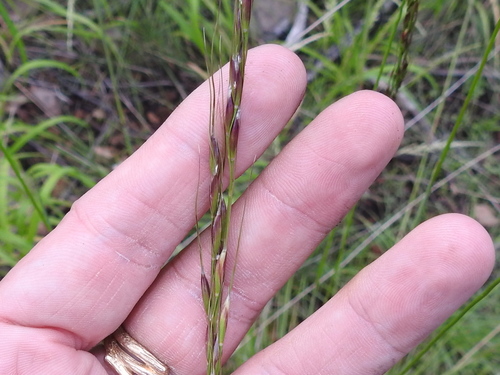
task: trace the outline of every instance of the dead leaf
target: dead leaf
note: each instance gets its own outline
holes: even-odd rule
[[[252,9],[253,13],[251,27],[252,34],[254,34],[258,39],[262,39],[268,41],[281,37],[288,31],[292,24],[294,19],[297,7],[297,2],[294,0],[267,0],[269,1],[255,2]]]
[[[488,227],[492,227],[496,226],[500,224],[500,220],[491,206],[487,204],[477,204],[474,208],[474,216],[483,226]]]
[[[102,146],[95,146],[93,149],[96,155],[106,159],[110,159],[114,158],[117,154],[117,150],[116,149],[112,147]]]
[[[146,114],[147,119],[152,125],[157,127],[158,126],[161,124],[161,120],[157,115],[157,114],[151,111],[148,111]]]
[[[95,108],[92,113],[92,117],[98,120],[104,120],[106,117],[106,112],[101,108]]]
[[[43,87],[35,86],[31,86],[30,91],[33,98],[32,98],[36,105],[37,105],[50,117],[54,117],[62,114],[60,99],[59,100],[55,91]]]

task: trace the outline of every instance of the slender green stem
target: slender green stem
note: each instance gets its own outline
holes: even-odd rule
[[[398,375],[403,375],[407,373],[430,349],[433,345],[437,343],[444,335],[447,332],[474,307],[491,293],[500,283],[500,278],[498,278],[489,284],[485,290],[478,295],[464,308],[444,325],[434,337],[425,345],[423,349],[418,352],[404,368]]]
[[[472,82],[467,95],[457,117],[456,121],[448,138],[445,146],[441,153],[439,158],[433,170],[425,192],[424,198],[421,202],[416,217],[416,221],[421,219],[424,213],[428,199],[432,191],[432,187],[436,181],[442,169],[442,167],[451,148],[451,144],[464,120],[469,104],[476,92],[476,88],[482,75],[485,66],[488,60],[489,56],[495,45],[496,37],[500,29],[500,20],[498,20],[489,41],[482,58],[481,63]]]
[[[356,206],[354,206],[347,214],[344,219],[344,225],[342,228],[341,238],[336,262],[334,267],[335,273],[334,272],[333,284],[336,290],[340,290],[342,271],[341,273],[342,263],[347,248],[347,244],[352,227],[354,223],[354,219],[356,210]]]
[[[389,36],[389,39],[381,62],[379,72],[376,81],[374,85],[374,90],[378,89],[388,58],[391,51],[394,40],[396,36],[397,30],[403,14],[403,7],[401,6],[398,13],[397,19],[394,23],[393,27]]]

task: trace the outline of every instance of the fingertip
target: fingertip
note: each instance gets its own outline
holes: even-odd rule
[[[371,90],[362,90],[352,93],[344,99],[350,100],[353,112],[360,116],[372,118],[377,121],[373,122],[366,121],[365,124],[384,124],[384,127],[372,127],[370,130],[377,132],[387,132],[393,142],[392,146],[396,149],[400,144],[403,138],[404,132],[404,119],[401,111],[397,104],[391,99],[385,95],[379,92]]]
[[[257,47],[249,51],[245,76],[247,77],[242,106],[243,111],[247,108],[249,112],[254,113],[254,108],[267,108],[266,117],[278,116],[281,112],[286,112],[289,119],[293,114],[300,104],[304,96],[307,83],[305,67],[300,59],[296,54],[281,46],[268,44]],[[249,107],[247,103],[251,103]]]
[[[493,242],[488,232],[480,223],[468,216],[461,214],[452,213],[441,215],[433,218],[420,225],[432,233],[428,236],[437,244],[436,248],[441,249],[442,253],[453,248],[456,261],[466,268],[464,272],[468,270],[468,275],[471,276],[470,283],[475,279],[477,288],[478,288],[488,279],[495,265],[495,252]]]
[[[404,124],[401,112],[395,103],[386,96],[375,91],[363,90],[349,95],[337,101],[326,109],[307,127],[315,128],[315,133],[310,133],[309,138],[329,140],[313,147],[317,152],[332,156],[356,176],[364,176],[372,171],[380,172],[392,158],[396,152],[402,140],[404,131]]]
[[[305,67],[301,60],[297,54],[282,46],[273,44],[266,44],[254,48],[249,51],[248,69],[252,69],[261,70],[256,73],[265,73],[265,68],[271,68],[274,77],[276,73],[283,78],[293,80],[298,87],[302,87],[303,92],[307,84],[307,76]]]

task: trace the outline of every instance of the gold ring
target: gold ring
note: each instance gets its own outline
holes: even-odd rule
[[[170,371],[168,367],[159,360],[143,346],[134,339],[120,326],[114,333],[105,339],[104,344],[106,353],[105,360],[119,375],[168,375]]]

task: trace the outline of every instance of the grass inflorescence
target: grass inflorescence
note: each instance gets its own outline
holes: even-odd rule
[[[234,200],[235,176],[235,168],[238,140],[241,123],[241,104],[245,75],[245,66],[247,58],[250,20],[252,1],[246,0],[237,0],[234,5],[235,13],[231,57],[229,62],[228,97],[222,118],[223,131],[222,137],[218,137],[217,126],[218,117],[216,111],[221,107],[217,104],[223,99],[216,96],[220,91],[215,87],[214,76],[210,78],[211,95],[210,106],[210,121],[209,130],[211,183],[209,192],[210,206],[211,257],[210,262],[210,273],[208,278],[203,265],[203,257],[201,257],[201,286],[204,306],[207,317],[207,375],[218,375],[222,373],[222,367],[224,340],[228,322],[230,303],[230,288],[225,292],[226,272],[226,263],[232,204]],[[223,194],[225,190],[224,181],[228,177],[227,194]],[[209,53],[216,53],[216,49],[212,47]],[[234,270],[230,276],[234,278]]]
[[[401,12],[406,8],[405,12],[406,12],[403,23],[403,29],[401,33],[400,44],[400,51],[398,54],[398,59],[390,78],[389,88],[387,90],[387,95],[393,99],[395,99],[398,91],[402,83],[406,76],[409,62],[409,54],[411,47],[411,43],[418,14],[419,2],[418,0],[407,0],[409,1],[404,1],[401,7]]]

